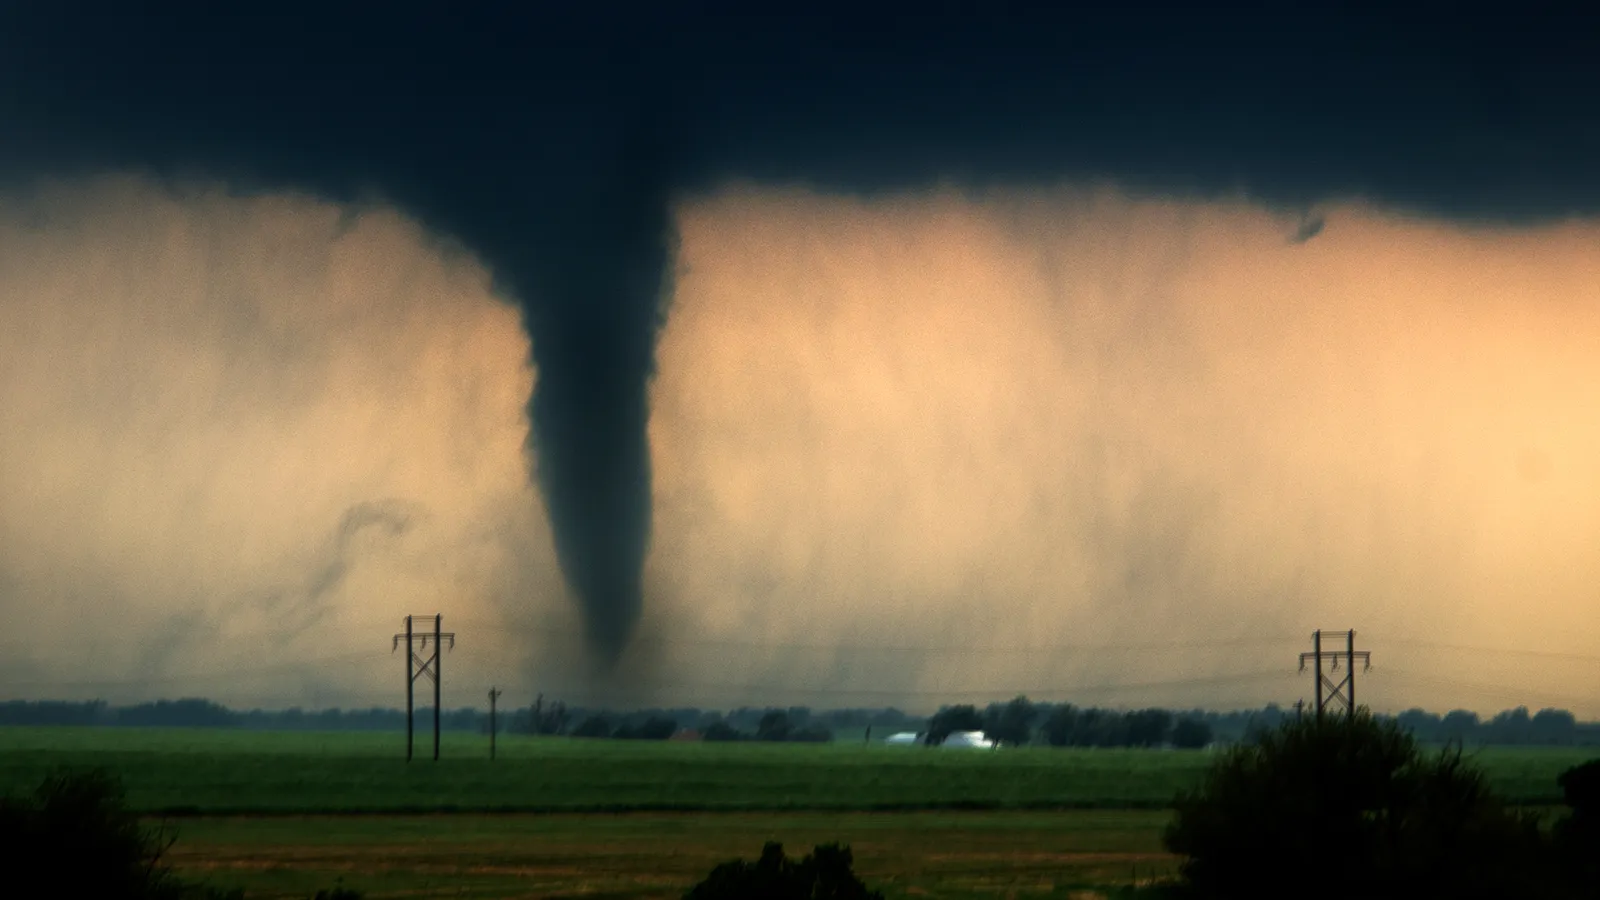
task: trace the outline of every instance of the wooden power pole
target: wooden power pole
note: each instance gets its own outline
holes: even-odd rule
[[[490,759],[494,761],[496,754],[496,742],[497,728],[496,707],[497,699],[503,692],[496,688],[491,688],[488,694],[490,705],[489,723],[490,741]]]

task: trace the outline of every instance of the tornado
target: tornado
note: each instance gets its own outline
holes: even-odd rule
[[[530,338],[537,379],[528,406],[528,458],[532,476],[544,499],[558,562],[580,616],[589,656],[604,671],[619,662],[636,630],[644,607],[643,570],[651,535],[651,465],[647,431],[656,342],[670,299],[677,242],[672,204],[674,147],[663,117],[669,101],[635,84],[589,84],[583,104],[551,103],[538,132],[522,130],[527,146],[521,154],[492,157],[490,165],[456,172],[429,185],[414,185],[401,199],[404,206],[441,232],[459,237],[488,268],[500,294],[519,308]]]
[[[664,167],[667,156],[658,132],[644,116],[625,123],[620,139],[608,142],[611,152],[590,160],[588,186],[581,198],[566,205],[570,215],[557,218],[526,266],[507,260],[506,269],[526,274],[514,288],[529,325],[539,377],[530,404],[530,455],[546,502],[559,564],[582,616],[588,649],[601,666],[613,666],[626,648],[643,609],[642,573],[651,533],[651,475],[648,439],[649,383],[654,372],[656,339],[670,294],[675,238]]]

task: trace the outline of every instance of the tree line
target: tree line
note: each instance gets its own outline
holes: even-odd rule
[[[930,718],[924,740],[927,744],[940,744],[955,731],[982,731],[987,738],[1003,745],[1019,746],[1037,744],[1060,747],[1148,747],[1172,746],[1182,749],[1198,749],[1213,742],[1214,730],[1202,717],[1155,708],[1121,711],[1094,707],[1080,708],[1070,704],[1040,704],[1020,695],[1007,703],[993,703],[981,710],[972,705],[947,706]]]
[[[1256,710],[1122,710],[1033,701],[1021,696],[999,704],[942,706],[931,718],[892,707],[816,710],[805,706],[736,708],[724,711],[687,707],[625,710],[573,707],[538,696],[530,705],[501,711],[498,726],[501,732],[629,739],[662,739],[687,732],[711,741],[827,741],[846,733],[858,739],[865,733],[881,738],[897,732],[912,732],[938,741],[953,731],[979,730],[1000,743],[1079,747],[1199,746],[1209,742],[1236,743],[1297,717],[1296,710],[1272,704]],[[202,697],[114,706],[102,701],[0,701],[0,725],[175,727],[220,727],[267,730],[341,730],[392,731],[404,728],[405,712],[396,708],[234,710]],[[1484,718],[1468,710],[1455,710],[1441,714],[1414,708],[1388,718],[1423,743],[1459,742],[1464,745],[1600,745],[1600,723],[1580,722],[1566,709],[1518,707]],[[472,706],[444,710],[440,726],[447,731],[487,731],[487,712]],[[431,717],[431,709],[422,708],[419,717]]]
[[[715,742],[754,741],[779,742],[829,742],[835,737],[830,722],[880,722],[898,725],[922,720],[907,717],[897,710],[878,711],[874,717],[859,710],[843,710],[814,714],[808,707],[770,708],[739,708],[726,714],[692,708],[672,710],[655,709],[620,713],[606,710],[569,709],[560,701],[546,706],[541,695],[525,714],[513,718],[511,730],[540,735],[565,735],[582,738],[665,739],[677,736]]]

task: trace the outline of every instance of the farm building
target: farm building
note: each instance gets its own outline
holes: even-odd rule
[[[995,746],[994,742],[987,738],[983,731],[957,731],[949,734],[939,746],[957,748],[990,749]],[[901,746],[921,745],[925,737],[922,733],[901,732],[886,737],[883,742],[888,745]]]
[[[958,748],[991,749],[995,747],[994,742],[986,737],[983,731],[956,731],[949,734],[940,746]]]

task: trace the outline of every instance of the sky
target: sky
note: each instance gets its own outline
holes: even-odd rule
[[[0,105],[0,342],[0,605],[10,621],[0,680],[15,695],[150,697],[194,692],[259,705],[391,703],[402,662],[386,645],[404,614],[444,611],[457,634],[463,706],[497,682],[593,702],[930,706],[1017,694],[1115,704],[1285,704],[1309,692],[1293,665],[1312,628],[1355,629],[1377,665],[1362,689],[1376,706],[1600,708],[1582,676],[1600,659],[1595,602],[1598,290],[1595,65],[1579,24],[1314,8],[1204,12],[1162,5],[1125,12],[956,4],[914,17],[890,3],[842,17],[822,4],[755,12],[693,3],[672,18],[387,7],[300,30],[291,6],[71,16],[40,7],[5,9]]]

